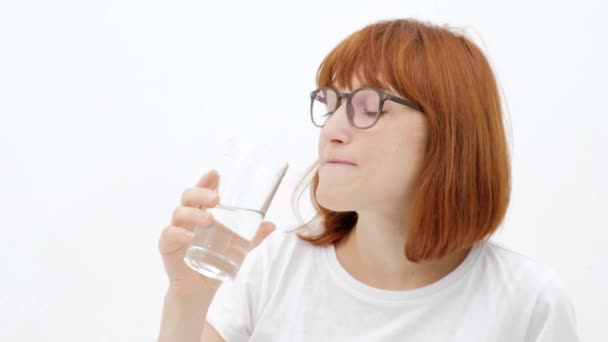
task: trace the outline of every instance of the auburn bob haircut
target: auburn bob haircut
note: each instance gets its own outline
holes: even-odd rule
[[[329,53],[319,67],[316,79],[317,86],[333,85],[352,89],[351,81],[354,75],[364,84],[387,90],[391,87],[400,95],[410,99],[421,107],[428,120],[430,129],[424,162],[417,184],[404,253],[409,260],[416,262],[441,258],[449,253],[468,248],[492,235],[504,218],[510,197],[510,163],[497,84],[489,63],[478,47],[467,38],[445,26],[439,26],[411,19],[400,19],[375,22],[350,35]],[[321,217],[323,229],[317,234],[298,237],[316,245],[332,244],[345,236],[357,222],[357,212],[333,212],[317,204],[315,193],[319,182],[318,165],[316,160],[296,188],[291,201],[295,209],[304,189],[302,184],[314,170],[310,195],[317,215],[296,230],[308,228],[310,223]]]

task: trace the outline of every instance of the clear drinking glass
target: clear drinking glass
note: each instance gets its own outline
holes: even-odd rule
[[[219,183],[216,190],[219,196],[219,203],[216,207],[205,209],[214,216],[214,223],[209,227],[194,227],[195,238],[187,250],[184,260],[187,265],[194,270],[210,278],[225,281],[229,279],[234,279],[244,259],[250,248],[250,243],[260,225],[277,190],[288,168],[288,163],[268,144],[247,145],[238,141],[231,141],[224,155],[216,169],[220,175]]]

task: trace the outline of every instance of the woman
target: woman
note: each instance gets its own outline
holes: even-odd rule
[[[347,37],[323,60],[317,75],[318,89],[311,93],[311,119],[320,129],[318,164],[313,165],[312,198],[319,215],[295,231],[273,233],[247,256],[234,282],[218,284],[190,271],[181,260],[189,238],[179,234],[198,223],[207,224],[213,220],[197,208],[217,205],[217,198],[208,197],[219,175],[213,171],[204,176],[197,189],[184,192],[182,206],[159,241],[171,285],[166,297],[160,340],[188,341],[230,341],[578,341],[572,305],[553,270],[488,240],[504,218],[510,196],[510,167],[497,86],[490,65],[478,47],[467,38],[442,27],[414,20],[391,20],[372,24]],[[264,222],[253,244],[258,244],[273,226]]]

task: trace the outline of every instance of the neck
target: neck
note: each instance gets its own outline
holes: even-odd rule
[[[470,250],[456,252],[437,260],[414,263],[405,257],[405,249],[407,227],[403,224],[403,220],[384,220],[376,218],[372,220],[369,216],[359,214],[357,223],[346,237],[336,243],[336,252],[338,259],[347,272],[360,281],[372,287],[390,290],[410,290],[432,284],[445,276],[455,269],[465,258]]]

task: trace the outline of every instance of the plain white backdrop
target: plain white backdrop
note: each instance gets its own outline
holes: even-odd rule
[[[298,222],[291,208],[291,194],[298,180],[316,157],[319,130],[309,122],[308,107],[316,69],[325,55],[348,34],[376,20],[411,17],[464,30],[485,51],[494,68],[502,92],[512,154],[513,188],[511,205],[503,227],[493,238],[558,270],[573,297],[581,337],[586,341],[606,341],[605,320],[608,315],[608,240],[606,214],[608,208],[607,97],[608,61],[606,5],[599,1],[312,1],[163,1],[147,0],[95,1],[3,0],[0,4],[0,288],[0,341],[153,341],[157,337],[163,297],[167,282],[157,248],[160,231],[168,224],[182,192],[210,168],[220,140],[228,135],[273,141],[289,155],[290,169],[266,217],[282,230]],[[307,191],[301,202],[305,219],[311,214]]]

